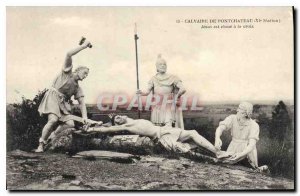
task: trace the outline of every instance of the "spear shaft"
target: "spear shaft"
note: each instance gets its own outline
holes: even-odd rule
[[[137,34],[137,27],[135,23],[135,36],[134,34],[135,45],[136,61],[136,67],[137,83],[137,90],[139,90],[139,78],[138,63],[138,50],[137,41],[139,38]],[[140,100],[139,100],[140,98],[138,97],[138,117],[140,120],[140,112],[139,108],[140,104]]]

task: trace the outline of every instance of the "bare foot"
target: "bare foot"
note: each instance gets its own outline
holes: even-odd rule
[[[216,156],[218,159],[230,157],[232,154],[228,152],[224,151],[221,151],[221,150],[217,152],[216,155]]]
[[[34,152],[39,153],[45,152],[44,151],[44,144],[42,143],[40,143],[38,147]]]
[[[263,166],[258,167],[259,172],[264,173],[268,173],[269,175],[270,171],[267,165],[263,165]]]

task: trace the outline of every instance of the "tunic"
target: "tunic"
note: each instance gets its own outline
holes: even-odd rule
[[[152,107],[151,110],[151,122],[152,122],[156,125],[162,126],[163,125],[172,126],[172,122],[176,121],[175,122],[175,127],[178,127],[184,129],[182,110],[181,107],[176,106],[171,107],[174,103],[167,103],[164,108],[163,106],[163,99],[165,96],[169,100],[174,100],[174,96],[177,92],[182,86],[182,82],[177,76],[171,75],[167,75],[163,78],[158,77],[158,73],[157,75],[153,76],[149,82],[148,83],[148,90],[152,91],[154,95],[158,95],[160,98],[160,102]]]
[[[248,120],[243,124],[239,124],[238,120],[236,115],[229,115],[225,120],[220,122],[219,125],[221,125],[225,126],[225,130],[231,132],[232,140],[227,149],[227,152],[231,154],[242,152],[247,146],[249,141],[249,139],[255,139],[257,142],[259,139],[259,125],[253,120],[252,119]],[[258,167],[257,153],[256,145],[255,147],[251,152],[247,154],[248,159],[251,165],[255,167]]]
[[[61,72],[55,79],[51,87],[46,93],[43,98],[39,106],[38,110],[40,114],[41,115],[45,114],[49,114],[51,113],[56,115],[60,118],[71,113],[71,109],[70,100],[74,94],[74,98],[78,100],[80,97],[84,97],[82,90],[79,86],[77,81],[76,81],[73,73],[72,72],[72,64],[71,66],[63,68]]]

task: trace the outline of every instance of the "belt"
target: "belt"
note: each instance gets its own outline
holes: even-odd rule
[[[61,96],[67,97],[63,94],[64,93],[59,92],[56,88],[52,87],[50,89],[54,91],[60,95]]]
[[[249,141],[247,140],[239,139],[233,138],[232,137],[232,141],[240,143],[245,143]]]
[[[66,95],[58,91],[56,88],[52,87],[49,89],[52,90],[56,92],[60,98],[61,100],[61,102],[69,102],[69,100],[66,96]]]

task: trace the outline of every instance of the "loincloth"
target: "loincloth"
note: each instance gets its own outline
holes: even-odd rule
[[[166,126],[165,127],[161,127],[159,133],[158,131],[157,136],[154,141],[155,141],[156,144],[160,144],[161,145],[167,150],[171,151],[188,152],[191,148],[189,144],[185,143],[178,142],[178,140],[183,130],[179,128],[174,128]]]

